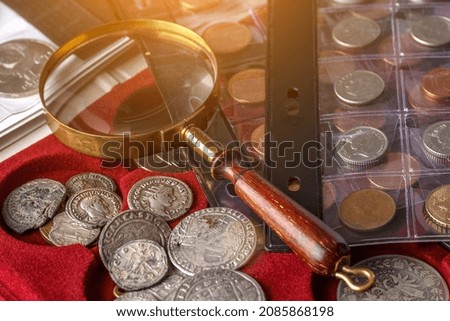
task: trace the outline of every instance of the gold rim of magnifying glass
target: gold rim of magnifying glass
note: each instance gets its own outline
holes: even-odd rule
[[[160,152],[164,142],[171,142],[188,123],[205,130],[217,104],[219,95],[219,88],[217,80],[217,61],[212,51],[206,43],[198,34],[187,28],[167,21],[138,19],[140,20],[127,20],[106,24],[89,30],[73,38],[56,50],[47,62],[41,73],[39,88],[40,99],[46,111],[47,122],[54,135],[63,143],[69,147],[82,153],[98,157],[105,157],[103,148],[108,144],[113,143],[118,154],[125,159],[138,157],[138,150],[131,148],[127,150],[124,146],[124,135],[103,135],[88,133],[75,129],[60,121],[51,113],[47,107],[44,94],[46,82],[56,67],[77,50],[94,41],[111,36],[120,36],[135,35],[144,32],[146,36],[152,35],[162,40],[166,40],[183,45],[192,50],[205,53],[210,61],[213,73],[214,85],[209,96],[204,103],[187,117],[165,129],[157,131],[149,131],[148,133],[132,134],[127,137],[128,141],[142,143],[145,147],[150,141],[153,149],[145,151],[149,154]]]

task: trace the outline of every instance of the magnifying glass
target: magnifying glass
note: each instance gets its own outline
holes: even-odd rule
[[[180,146],[190,146],[197,154],[210,163],[212,176],[217,179],[228,179],[234,184],[237,195],[267,224],[272,228],[285,243],[317,273],[342,279],[355,291],[364,291],[374,284],[375,276],[368,268],[350,268],[350,249],[342,237],[305,209],[290,199],[251,169],[241,166],[241,156],[235,149],[226,150],[203,132],[218,105],[219,91],[217,63],[212,51],[201,37],[191,30],[170,22],[151,20],[128,20],[101,26],[81,34],[59,48],[48,61],[42,72],[39,91],[42,102],[47,111],[47,121],[55,136],[68,146],[80,152],[103,158],[115,156],[123,159],[143,157],[142,153],[156,153]]]

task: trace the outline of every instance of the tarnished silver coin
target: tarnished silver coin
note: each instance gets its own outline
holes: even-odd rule
[[[123,245],[116,250],[109,263],[108,268],[111,277],[120,288],[127,291],[134,291],[144,289],[155,284],[164,278],[168,270],[168,259],[164,248],[156,242],[149,240],[134,240]]]
[[[120,197],[116,194],[110,191],[102,189],[87,189],[74,194],[68,201],[66,205],[66,211],[69,217],[75,220],[79,221],[87,226],[94,228],[104,226],[108,221],[119,213],[122,205]]]
[[[40,75],[43,67],[54,50],[52,46],[46,43],[32,39],[16,39],[0,44],[0,96],[7,97],[25,97],[37,93],[38,89]]]
[[[183,275],[179,272],[177,273],[173,273],[168,276],[166,276],[163,280],[147,289],[159,300],[162,301],[172,301],[175,296],[176,292],[181,285],[183,283],[187,276]],[[168,274],[170,273],[170,266]]]
[[[341,21],[333,28],[332,33],[333,40],[338,44],[346,48],[356,49],[357,48],[362,48],[372,43],[379,37],[381,33],[381,29],[377,22],[373,20],[367,18],[361,17],[352,17]]]
[[[349,165],[358,166],[367,166],[375,164],[383,157],[386,152],[389,143],[388,139],[384,133],[376,128],[365,126],[360,126],[352,129],[343,134],[338,143],[337,148],[337,155]]]
[[[99,254],[106,268],[111,257],[118,248],[128,242],[133,240],[144,239],[155,241],[165,248],[167,245],[171,230],[168,224],[160,217],[149,212],[141,210],[129,210],[121,213],[110,220],[104,227],[99,237]]]
[[[422,137],[422,143],[425,150],[431,157],[440,160],[446,161],[450,160],[450,121],[441,121],[433,124],[427,127],[424,131]]]
[[[114,181],[110,178],[104,175],[97,173],[89,172],[81,173],[71,177],[65,184],[67,191],[67,195],[71,196],[78,192],[88,189],[95,188],[99,188],[108,190],[112,192],[116,192],[116,185]]]
[[[353,105],[365,105],[371,103],[383,94],[385,87],[385,81],[377,74],[367,70],[356,70],[340,77],[334,84],[334,92],[339,99],[345,103]]]
[[[50,221],[40,228],[41,235],[51,244],[58,246],[64,246],[74,244],[79,244],[87,246],[93,243],[97,240],[101,230],[100,228],[88,228],[83,224],[69,217],[65,211],[57,215]]]
[[[60,183],[50,179],[37,179],[22,185],[11,192],[3,203],[2,214],[5,224],[14,231],[20,234],[28,230],[38,228],[43,225],[56,214],[66,194],[66,188]]]
[[[437,16],[433,15],[431,16],[426,16],[421,19],[416,21],[411,25],[410,32],[411,37],[418,43],[425,46],[432,47],[437,47],[442,46],[450,42],[450,19],[446,17],[442,16]]]
[[[220,207],[202,209],[194,213],[183,219],[173,230],[170,236],[168,244],[168,251],[169,257],[174,265],[183,272],[189,275],[195,274],[205,270],[222,268],[229,269],[237,269],[245,264],[251,257],[255,251],[257,239],[255,227],[252,223],[244,214],[232,209]]]
[[[121,295],[114,300],[116,301],[158,301],[158,299],[151,293],[152,292],[144,288],[144,290],[128,292],[126,292]]]
[[[265,297],[264,293],[260,285],[252,278],[248,275],[237,271],[221,269],[204,271],[186,279],[178,289],[175,295],[174,301],[264,301]]]
[[[193,195],[191,190],[188,185],[180,180],[174,178],[162,176],[155,176],[145,178],[139,181],[132,186],[128,194],[128,204],[131,209],[142,209],[153,213],[162,217],[167,221],[171,221],[176,219],[188,212],[193,202]]]
[[[375,285],[367,291],[358,293],[350,289],[344,282],[340,282],[337,289],[337,299],[343,301],[444,301],[449,300],[449,292],[447,284],[440,274],[432,267],[426,263],[417,259],[410,257],[398,255],[383,255],[370,258],[357,263],[354,267],[368,267],[375,273],[376,279]],[[360,277],[356,277],[355,282],[363,281]]]

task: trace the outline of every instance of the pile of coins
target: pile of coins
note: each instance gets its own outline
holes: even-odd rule
[[[432,190],[427,197],[425,203],[423,210],[423,214],[426,221],[432,228],[440,233],[445,234],[450,234],[450,185],[443,185]]]
[[[256,281],[246,274],[235,271],[247,263],[255,252],[257,240],[255,227],[245,215],[229,208],[209,208],[195,212],[181,220],[172,231],[168,223],[181,217],[189,211],[193,202],[193,194],[188,185],[180,180],[164,176],[152,176],[140,180],[132,186],[127,196],[128,204],[131,209],[121,212],[122,203],[120,197],[115,193],[116,185],[111,178],[97,173],[82,173],[69,179],[65,185],[49,179],[38,179],[27,183],[12,191],[3,204],[3,220],[12,230],[19,233],[38,228],[46,241],[53,245],[62,246],[73,244],[92,245],[97,241],[100,257],[116,286],[114,293],[121,300],[264,300],[264,293]]]

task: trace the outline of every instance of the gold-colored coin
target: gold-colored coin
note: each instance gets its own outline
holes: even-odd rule
[[[238,52],[247,47],[252,42],[252,35],[248,27],[242,24],[231,22],[221,22],[208,27],[204,32],[202,36],[205,41],[206,41],[213,52],[218,55],[230,54]]]
[[[258,68],[254,68],[241,71],[231,77],[228,84],[228,91],[231,97],[236,101],[243,104],[256,104],[264,102],[265,98],[265,70]]]
[[[200,11],[211,8],[212,7],[217,5],[222,1],[220,0],[180,0],[179,2],[181,7],[188,10],[196,11]]]
[[[446,229],[450,229],[450,185],[444,185],[431,191],[426,200],[425,205],[425,209],[424,214],[428,222],[431,222],[437,225]]]
[[[392,197],[388,194],[382,191],[375,189],[363,189],[349,194],[341,203],[339,209],[339,216],[342,223],[350,229],[357,231],[364,232],[376,230],[386,225],[394,218],[396,211],[396,206]]]
[[[252,132],[251,137],[251,143],[254,148],[254,149],[260,156],[264,155],[264,140],[265,130],[265,126],[266,125],[262,124],[259,126]]]
[[[57,246],[53,243],[49,236],[51,230],[53,226],[53,220],[49,220],[47,223],[39,228],[39,231],[41,235],[48,244]]]
[[[113,294],[115,298],[117,298],[126,293],[125,291],[121,289],[120,289],[116,284],[113,290]]]

